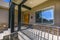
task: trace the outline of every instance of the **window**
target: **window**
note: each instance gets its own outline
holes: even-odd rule
[[[54,8],[50,8],[42,10],[36,12],[36,23],[47,24],[53,24],[54,22]]]

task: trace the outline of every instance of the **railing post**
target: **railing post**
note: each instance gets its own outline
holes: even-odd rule
[[[15,6],[12,2],[9,9],[9,28],[11,28],[11,33],[14,32],[14,16]]]
[[[18,5],[18,31],[21,30],[21,5]]]
[[[8,18],[9,22],[8,20],[9,24],[8,22],[8,28],[10,28],[10,22],[11,10],[11,0],[10,0],[9,5],[9,20]]]

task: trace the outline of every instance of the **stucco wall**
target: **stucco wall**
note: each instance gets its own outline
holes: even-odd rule
[[[0,24],[3,23],[8,23],[8,10],[0,9]]]
[[[30,13],[29,23],[32,24],[36,23],[35,22],[35,13]]]
[[[60,26],[60,0],[50,0],[43,3],[33,8],[33,7],[31,11],[26,11],[24,13],[26,13],[27,12],[31,14],[30,16],[32,15],[33,16],[33,19],[31,19],[31,17],[30,17],[30,23],[34,23],[35,20],[35,13],[37,10],[40,10],[47,7],[54,6],[55,11],[54,11],[54,25],[56,25],[56,26]],[[31,13],[30,12],[31,12]],[[33,15],[32,14],[33,14]]]
[[[5,9],[0,9],[0,24],[5,23],[9,24],[8,23],[9,17],[9,10]],[[14,20],[16,24],[18,21],[18,17],[17,19],[18,15],[17,17],[17,11],[15,11],[15,20]]]

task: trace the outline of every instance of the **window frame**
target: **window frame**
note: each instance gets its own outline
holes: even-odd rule
[[[55,11],[54,6],[46,7],[38,10],[35,13],[39,11],[44,11],[45,10],[53,9]],[[37,23],[37,24],[47,25],[47,23],[43,23],[43,19],[42,19],[42,23],[38,23],[38,22],[36,22],[36,20],[35,20],[35,23]],[[53,23],[49,24],[48,25],[54,25],[54,19],[56,18],[54,16]],[[52,15],[55,16],[55,15]],[[55,12],[53,14],[55,13]],[[36,19],[36,18],[35,18]]]

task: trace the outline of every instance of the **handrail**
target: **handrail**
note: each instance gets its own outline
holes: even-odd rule
[[[50,34],[49,32],[51,31],[49,29],[47,33],[45,30],[47,29],[41,29],[43,30],[39,29],[41,30],[33,29],[27,29],[22,31],[32,39],[35,40],[35,39],[38,40],[43,40],[41,39],[48,40],[60,40],[60,37],[57,32],[57,35],[51,34],[52,32],[53,34],[53,30]]]

